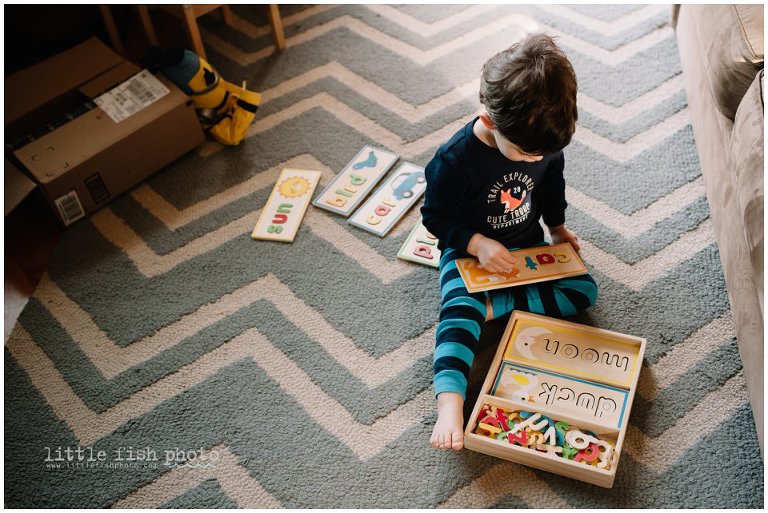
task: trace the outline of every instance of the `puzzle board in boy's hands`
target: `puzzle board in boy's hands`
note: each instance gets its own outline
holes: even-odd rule
[[[456,265],[468,291],[472,293],[563,278],[587,273],[587,269],[573,248],[568,242],[554,245],[533,247],[510,252],[518,261],[510,274],[493,273],[479,267],[479,262],[475,257],[456,259]]]
[[[384,237],[423,194],[426,188],[426,180],[424,168],[405,161],[392,174],[349,219],[349,223],[380,236]]]
[[[349,216],[360,203],[387,172],[398,158],[396,154],[367,144],[358,153],[336,176],[334,180],[324,189],[312,204],[319,207],[344,216]]]
[[[321,175],[320,171],[289,169],[283,169],[267,201],[251,234],[252,238],[288,242],[292,242],[294,239]]]

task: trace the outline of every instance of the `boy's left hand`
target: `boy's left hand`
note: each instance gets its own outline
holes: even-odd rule
[[[566,242],[570,243],[571,245],[577,253],[580,251],[580,246],[577,241],[578,241],[578,237],[572,232],[563,225],[553,228],[549,228],[549,231],[554,245],[555,244]]]

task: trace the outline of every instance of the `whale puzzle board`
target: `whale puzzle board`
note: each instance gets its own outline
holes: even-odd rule
[[[475,257],[456,259],[456,265],[468,291],[472,293],[558,279],[587,273],[587,269],[573,248],[568,242],[554,245],[538,246],[510,252],[517,258],[517,263],[510,274],[504,274],[489,272],[479,267],[479,262]]]
[[[348,217],[365,198],[398,159],[398,155],[386,150],[368,145],[366,145],[358,153],[336,176],[333,180],[320,194],[313,202],[314,206]]]
[[[513,311],[465,430],[465,446],[469,449],[608,488],[613,486],[646,345],[646,339],[525,312]],[[485,425],[480,425],[481,411],[490,406],[507,411],[523,411],[558,420],[603,440],[613,440],[613,462],[607,469],[588,463],[564,452],[555,455],[556,446],[521,447],[513,435],[508,439],[482,435]]]
[[[375,234],[384,237],[423,194],[426,189],[426,180],[424,168],[405,161],[391,175],[348,220],[348,223]]]
[[[441,252],[437,247],[438,239],[434,236],[424,227],[420,218],[415,225],[409,234],[398,253],[398,258],[437,268],[440,260]]]
[[[293,241],[297,232],[321,175],[321,171],[291,169],[287,168],[282,170],[280,175],[267,201],[251,234],[253,239],[262,239],[289,242]]]

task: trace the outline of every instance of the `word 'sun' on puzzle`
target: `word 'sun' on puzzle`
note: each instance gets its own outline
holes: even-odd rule
[[[321,175],[321,171],[301,170],[287,168],[282,170],[280,175],[260,215],[251,235],[252,239],[261,239],[285,242],[292,242],[297,232]]]
[[[509,274],[493,273],[479,267],[479,262],[475,257],[456,259],[456,265],[468,291],[472,293],[558,279],[587,273],[587,269],[571,245],[567,242],[554,245],[540,246],[512,251],[510,252],[518,261]]]
[[[398,253],[398,258],[433,267],[438,268],[441,252],[437,247],[438,239],[434,236],[424,227],[420,218],[411,231]]]
[[[613,486],[638,380],[646,343],[645,339],[520,311],[513,311],[465,430],[465,446],[469,449],[608,488]]]
[[[389,170],[398,158],[398,155],[383,149],[366,145],[358,153],[342,170],[317,198],[313,202],[314,206],[348,217]]]
[[[380,236],[384,237],[423,194],[426,189],[426,180],[424,168],[407,162],[399,166],[389,179],[384,182],[381,186],[357,211],[348,221],[351,224]]]

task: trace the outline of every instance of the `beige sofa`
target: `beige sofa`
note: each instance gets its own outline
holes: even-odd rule
[[[673,7],[672,17],[676,33],[692,125],[726,282],[739,347],[762,452],[763,448],[763,268],[764,96],[763,92],[764,28],[762,5],[686,5]]]

